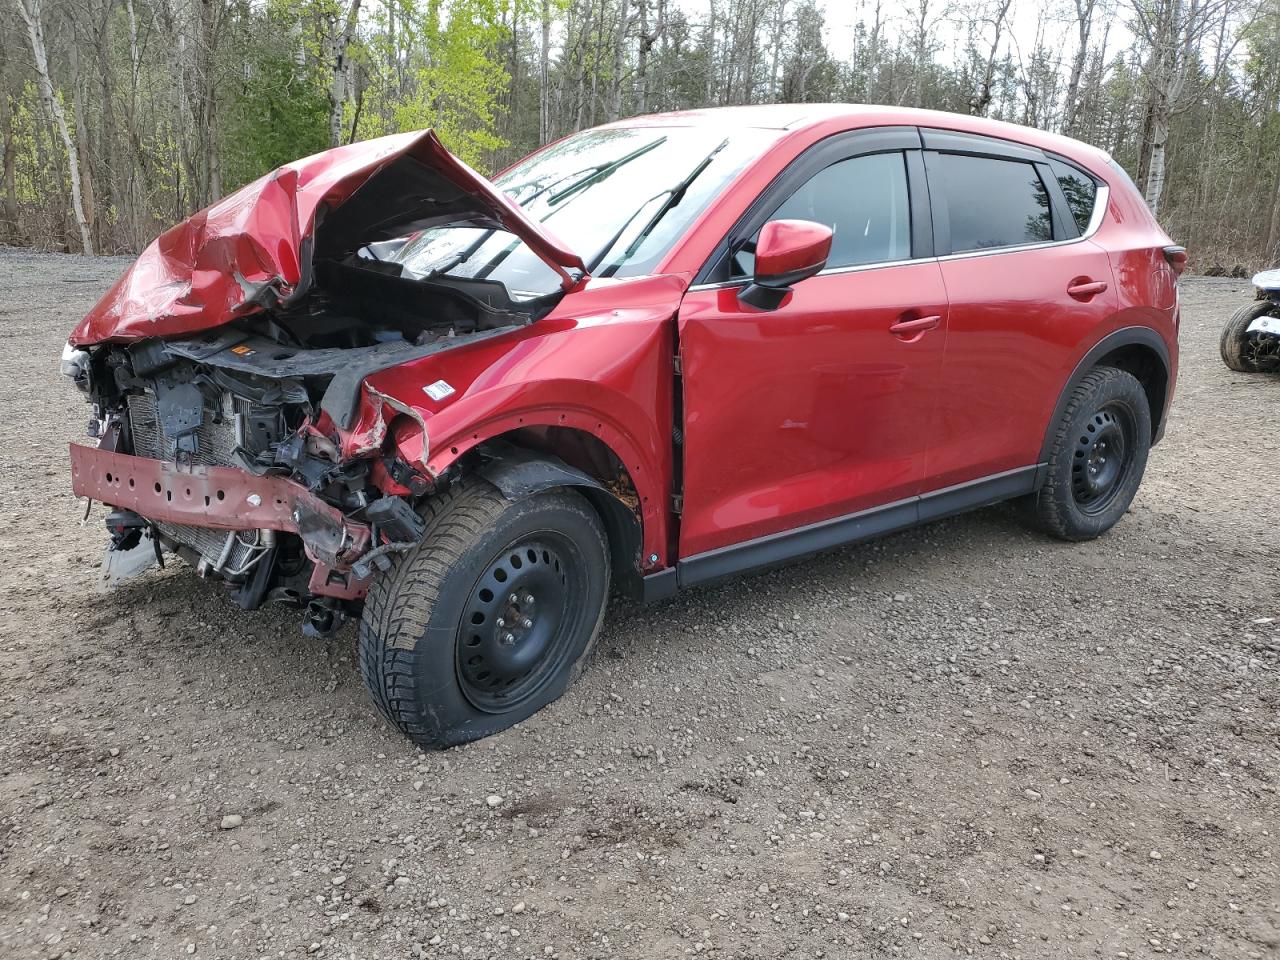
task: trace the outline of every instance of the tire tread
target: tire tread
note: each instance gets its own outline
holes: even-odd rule
[[[1235,311],[1223,327],[1220,338],[1220,355],[1225,365],[1230,369],[1237,372],[1256,372],[1255,365],[1245,360],[1242,354],[1245,333],[1249,324],[1255,319],[1266,314],[1272,307],[1268,300],[1250,302],[1242,306]]]
[[[1113,367],[1099,366],[1084,375],[1072,388],[1066,407],[1053,436],[1048,459],[1047,479],[1039,491],[1026,500],[1032,522],[1044,532],[1058,539],[1074,542],[1093,538],[1097,532],[1084,532],[1068,513],[1070,493],[1057,488],[1053,479],[1062,475],[1064,457],[1070,459],[1074,454],[1074,426],[1080,410],[1095,403],[1098,395],[1120,387],[1141,400],[1145,406],[1145,391],[1135,377],[1126,371]],[[1147,422],[1149,433],[1150,415],[1149,409]]]
[[[425,522],[424,536],[414,549],[395,556],[392,567],[375,577],[370,586],[358,632],[358,658],[361,674],[375,705],[390,724],[424,748],[441,749],[458,741],[447,737],[447,724],[432,711],[432,689],[423,689],[423,648],[432,642],[426,637],[434,609],[452,569],[465,560],[482,536],[526,509],[534,509],[550,497],[557,506],[580,512],[600,538],[600,552],[604,560],[604,596],[608,596],[608,546],[602,523],[589,502],[574,491],[559,489],[514,502],[486,480],[469,474],[423,502],[419,510]],[[582,654],[570,667],[570,677],[575,679],[589,656],[606,612],[603,601]]]

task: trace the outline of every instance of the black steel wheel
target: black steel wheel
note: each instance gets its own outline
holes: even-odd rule
[[[564,693],[584,668],[603,619],[610,579],[608,542],[601,519],[586,498],[571,489],[556,488],[511,501],[481,478],[468,477],[426,501],[426,532],[419,544],[373,581],[362,614],[359,638],[360,668],[375,704],[392,724],[424,748],[443,748],[490,735],[526,719]]]
[[[575,622],[585,611],[572,600],[584,586],[585,577],[583,552],[570,540],[549,530],[509,545],[490,562],[473,587],[466,604],[456,645],[459,683],[468,700],[480,710],[502,713],[533,695],[561,669],[577,631]]]
[[[1089,372],[1070,388],[1067,405],[1051,435],[1046,476],[1040,489],[1024,501],[1033,522],[1047,533],[1064,540],[1077,541],[1095,538],[1109,529],[1124,515],[1137,491],[1144,473],[1151,439],[1151,412],[1144,387],[1131,373],[1111,367],[1098,367]]]
[[[1096,411],[1087,420],[1077,440],[1072,461],[1072,493],[1077,507],[1088,516],[1105,512],[1118,492],[1124,488],[1125,473],[1135,465],[1129,453],[1133,445],[1136,428],[1132,412],[1123,404],[1111,403]]]

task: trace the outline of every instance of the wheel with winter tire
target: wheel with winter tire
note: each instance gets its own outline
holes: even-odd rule
[[[1048,475],[1043,485],[1029,500],[1030,513],[1040,529],[1068,542],[1093,539],[1108,530],[1126,513],[1144,474],[1151,438],[1151,416],[1146,393],[1137,379],[1127,372],[1112,367],[1098,367],[1087,374],[1072,388],[1067,407],[1053,435],[1048,462]]]
[[[599,517],[587,499],[569,489],[554,489],[511,502],[485,480],[470,477],[428,501],[427,530],[421,542],[372,583],[359,627],[359,657],[362,675],[376,705],[390,722],[422,747],[438,749],[477,739],[510,727],[559,697],[581,673],[603,619],[610,577],[607,537]]]
[[[1267,314],[1274,308],[1269,301],[1263,300],[1246,304],[1235,311],[1223,328],[1220,339],[1220,353],[1223,361],[1229,369],[1240,372],[1256,372],[1258,367],[1248,350],[1248,326],[1257,318]]]

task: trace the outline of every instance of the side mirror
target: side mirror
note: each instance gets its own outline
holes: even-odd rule
[[[767,222],[761,230],[756,246],[753,281],[738,295],[741,301],[758,309],[771,310],[778,307],[791,286],[817,274],[825,267],[832,244],[832,231],[828,226],[805,220],[777,220]]]

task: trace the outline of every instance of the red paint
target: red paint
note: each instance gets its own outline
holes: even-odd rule
[[[565,427],[598,437],[623,463],[641,502],[644,571],[653,572],[688,556],[1036,462],[1055,405],[1077,364],[1105,335],[1127,326],[1149,327],[1165,341],[1176,373],[1177,267],[1163,251],[1170,244],[1133,188],[1096,148],[1046,133],[973,117],[885,107],[773,106],[678,114],[624,121],[619,125],[761,126],[777,132],[773,144],[714,199],[647,278],[591,279],[575,284],[547,317],[504,336],[471,343],[370,376],[352,430],[317,423],[349,457],[375,456],[390,448],[436,477],[476,445],[513,430]],[[1089,240],[821,274],[795,283],[776,311],[745,307],[736,288],[687,289],[728,231],[769,184],[808,148],[837,133],[865,127],[916,125],[1004,138],[1063,155],[1109,184],[1109,203],[1100,230]],[[252,309],[227,265],[284,296],[298,285],[301,243],[320,203],[340,203],[393,156],[415,150],[484,202],[504,224],[563,272],[582,264],[483,180],[447,156],[432,135],[406,135],[323,154],[279,170],[159,238],[77,330],[73,343],[181,334],[221,324]],[[764,229],[757,252],[761,272],[790,273],[824,259],[832,237],[825,227],[794,221]],[[684,424],[674,424],[673,352],[679,346]],[[683,457],[683,511],[672,509],[675,455]],[[455,392],[439,402],[426,397],[422,386],[445,379]],[[674,426],[683,427],[683,446],[673,447]],[[385,490],[393,483],[383,470],[374,477]]]
[[[680,529],[680,554],[690,555],[921,493],[937,414],[938,396],[934,386],[942,371],[945,337],[937,331],[918,331],[905,340],[890,329],[899,322],[947,315],[947,300],[938,263],[926,262],[813,277],[794,286],[791,297],[776,311],[760,311],[741,305],[733,288],[689,292],[681,308],[679,335],[685,375],[685,506]]]
[[[338,209],[382,170],[402,157],[410,157],[447,179],[475,201],[476,209],[494,218],[560,273],[566,290],[574,283],[565,269],[585,270],[580,258],[564,247],[544,225],[533,223],[515,203],[446,150],[432,131],[383,137],[326,151],[284,166],[238,190],[158,237],[141,255],[76,328],[69,339],[73,345],[181,335],[215,327],[300,294],[306,267],[303,239],[314,234],[317,211]]]
[[[129,509],[152,520],[224,530],[268,529],[309,535],[305,541],[312,558],[342,568],[358,559],[370,544],[370,527],[353,521],[297,483],[279,476],[255,476],[233,467],[176,464],[71,443],[70,448],[74,494]]]
[[[827,226],[803,220],[777,220],[768,222],[761,230],[756,252],[755,275],[758,281],[765,284],[787,285],[819,272],[826,263],[832,245],[832,230]]]
[[[371,377],[351,436],[366,435],[380,416],[381,402],[370,397],[371,391],[405,405],[425,421],[428,439],[427,468],[436,475],[477,444],[509,431],[533,427],[565,427],[584,431],[604,442],[622,461],[640,499],[645,567],[652,570],[668,563],[671,484],[672,365],[673,321],[688,281],[683,277],[659,276],[626,280],[591,279],[569,296],[546,318],[503,337],[463,345],[451,351],[401,365]],[[439,379],[446,379],[456,392],[440,402],[429,399],[421,388]],[[421,457],[421,434],[404,427],[416,445],[405,448],[406,459]]]

